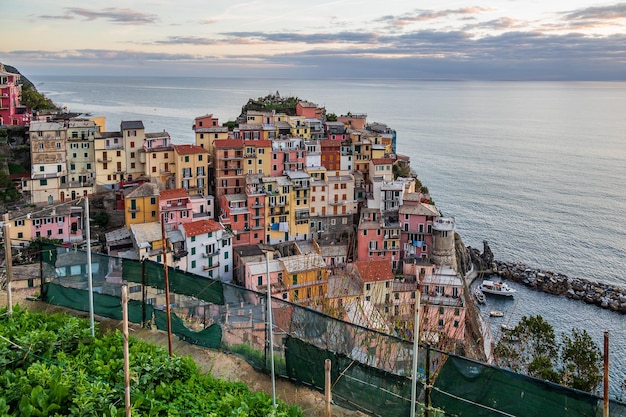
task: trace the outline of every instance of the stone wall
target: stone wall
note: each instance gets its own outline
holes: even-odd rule
[[[520,263],[511,263],[495,261],[495,273],[504,279],[509,279],[544,292],[586,302],[603,308],[622,313],[626,313],[626,289],[616,286],[591,281],[579,278],[571,278],[563,274],[532,268]]]

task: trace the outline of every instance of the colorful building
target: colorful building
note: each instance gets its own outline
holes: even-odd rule
[[[214,279],[218,279],[224,282],[231,282],[233,277],[232,264],[232,235],[228,232],[218,223],[212,220],[206,219],[203,219],[191,222],[182,224],[178,227],[183,235],[185,243],[185,248],[187,252],[186,261],[186,265],[181,265],[181,269],[185,270],[192,273]]]
[[[32,122],[29,130],[31,159],[31,178],[27,187],[33,204],[52,204],[61,200],[61,192],[66,192],[67,188],[60,188],[67,185],[67,154],[66,127],[63,123],[51,122]],[[63,194],[63,201],[67,195]]]
[[[134,224],[159,222],[159,214],[159,207],[158,203],[159,195],[159,190],[157,185],[152,183],[145,183],[138,186],[124,190],[124,204],[125,224],[127,228]]]
[[[182,188],[187,189],[190,195],[198,195],[203,196],[208,194],[208,170],[209,154],[207,150],[197,145],[174,145],[174,149],[176,160],[176,169],[175,184],[176,188]]]
[[[68,178],[65,184],[61,184],[60,200],[63,201],[69,199],[73,200],[81,196],[86,196],[94,194],[95,176],[95,156],[94,141],[99,128],[94,121],[81,119],[70,119],[67,124],[67,140],[66,145]]]
[[[26,126],[30,123],[32,116],[31,111],[21,104],[21,93],[22,89],[21,80],[21,75],[19,74],[8,72],[5,68],[3,64],[0,64],[0,125]]]

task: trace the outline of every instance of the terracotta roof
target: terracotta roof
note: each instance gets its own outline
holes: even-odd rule
[[[196,221],[187,223],[180,226],[184,229],[186,237],[195,236],[211,232],[215,232],[223,229],[221,225],[215,221],[206,219]]]
[[[195,145],[173,145],[174,148],[176,152],[180,155],[194,154],[203,153],[208,153],[208,151],[203,148],[203,147]]]
[[[241,139],[223,139],[221,140],[215,140],[213,144],[213,147],[217,149],[243,148],[245,142]]]
[[[358,261],[354,263],[361,277],[364,282],[370,282],[389,281],[394,279],[392,272],[391,260],[371,260],[367,261]]]
[[[161,200],[165,200],[190,197],[189,196],[187,189],[183,188],[179,188],[175,189],[163,190],[160,193],[160,198]]]
[[[269,140],[245,140],[244,143],[247,146],[251,146],[259,148],[264,147],[271,147],[273,141]],[[217,142],[218,141],[214,142],[217,143]]]
[[[374,165],[387,164],[393,164],[394,160],[391,158],[376,158],[371,160]]]

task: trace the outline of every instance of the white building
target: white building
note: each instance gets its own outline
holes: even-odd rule
[[[184,238],[187,254],[185,263],[181,262],[180,268],[188,272],[226,282],[231,282],[233,275],[233,268],[232,235],[224,229],[220,223],[208,219],[207,218],[179,225],[179,229],[182,233]]]

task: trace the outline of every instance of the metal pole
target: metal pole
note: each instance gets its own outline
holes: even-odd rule
[[[164,276],[164,280],[166,299],[166,314],[167,322],[168,344],[169,356],[173,357],[172,341],[171,320],[170,303],[169,282],[168,277],[167,254],[166,248],[165,225],[165,217],[166,213],[162,213],[161,225],[162,237],[162,252],[163,256]]]
[[[93,294],[93,287],[92,272],[91,253],[90,230],[90,220],[89,201],[88,197],[85,197],[85,208],[86,228],[87,250],[87,258],[88,280],[88,289],[89,309],[90,325],[92,337],[96,336],[95,335],[94,317]]]
[[[7,308],[8,316],[12,316],[12,291],[11,284],[13,272],[12,271],[12,252],[11,248],[10,227],[10,223],[9,214],[5,213],[3,216],[3,226],[5,249],[6,280],[7,302]]]
[[[127,285],[122,285],[122,301],[123,323],[123,330],[124,368],[125,403],[125,413],[126,417],[131,417],[130,384],[129,357],[129,343],[128,320],[128,289]]]
[[[40,286],[40,299],[41,301],[45,301],[44,290],[44,284],[43,263],[43,244],[41,240],[41,238],[38,243],[39,260],[39,264]]]
[[[276,399],[275,376],[274,361],[273,331],[272,311],[271,290],[270,273],[269,266],[269,252],[265,251],[266,262],[267,282],[267,314],[268,318],[269,338],[269,346],[270,366],[271,372],[272,394],[272,404],[274,408],[277,408]]]
[[[145,271],[145,259],[141,259],[142,269],[142,328],[145,328],[146,320],[146,292]]]
[[[419,336],[419,315],[421,295],[420,285],[418,281],[418,284],[416,294],[417,299],[416,303],[414,319],[414,325],[413,358],[412,376],[411,397],[411,407],[410,416],[415,417],[416,410],[417,394],[417,378],[418,364]]]
[[[603,385],[604,392],[603,413],[603,417],[609,417],[609,332],[605,330],[604,335],[604,387]]]
[[[425,405],[424,416],[427,417],[429,416],[430,400],[430,347],[427,343],[426,348],[426,352],[425,377],[426,381],[425,390]]]

